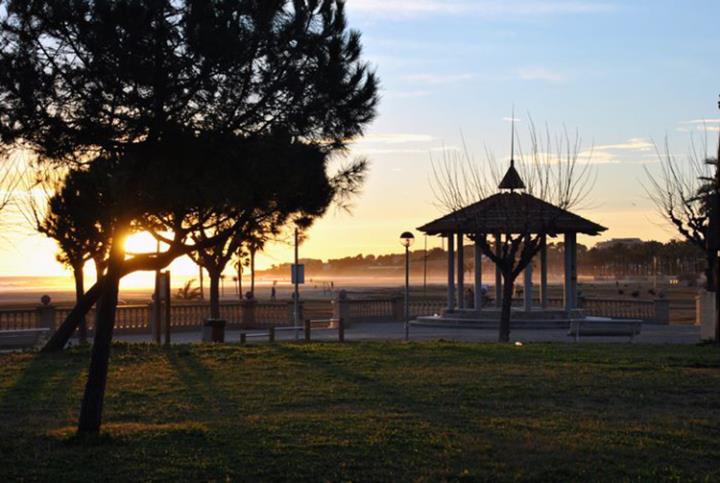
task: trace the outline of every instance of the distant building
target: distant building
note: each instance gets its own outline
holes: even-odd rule
[[[619,245],[632,246],[643,244],[643,240],[639,238],[614,238],[609,240],[601,242],[598,242],[595,246],[596,249],[601,250],[613,248]]]

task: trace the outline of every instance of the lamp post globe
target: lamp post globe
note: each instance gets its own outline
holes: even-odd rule
[[[405,248],[409,248],[413,244],[415,239],[414,235],[410,232],[409,231],[405,231],[400,235],[400,239],[401,245],[405,247]]]

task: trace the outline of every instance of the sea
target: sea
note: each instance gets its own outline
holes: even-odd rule
[[[38,305],[43,295],[48,295],[53,303],[64,304],[72,304],[75,299],[74,279],[69,276],[0,276],[0,306],[8,307]],[[400,288],[404,281],[403,277],[367,277],[346,276],[329,278],[308,278],[301,287],[301,291],[309,295],[326,297],[342,289],[353,290],[364,290],[370,288]],[[126,276],[121,282],[119,298],[121,303],[142,303],[151,301],[154,284],[154,272],[142,272]],[[259,277],[256,281],[256,296],[260,299],[269,299],[274,285],[279,299],[290,298],[293,288],[289,278]],[[228,275],[221,283],[221,299],[238,299],[238,282]],[[197,276],[176,274],[172,274],[171,281],[173,295],[188,282],[192,281],[194,287],[199,286]],[[89,289],[94,282],[93,277],[88,277],[85,282],[85,290]],[[243,293],[249,289],[249,280],[243,277]],[[209,282],[207,277],[204,282],[206,294]]]

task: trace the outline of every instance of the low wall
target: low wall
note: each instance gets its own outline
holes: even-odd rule
[[[333,301],[300,301],[300,320],[343,319],[346,326],[361,322],[379,322],[400,321],[404,320],[404,301],[402,297],[392,297],[365,299],[350,299],[343,292]],[[228,328],[264,328],[293,324],[293,302],[283,301],[252,301],[222,302],[220,309],[221,318],[227,322]],[[581,299],[581,307],[588,315],[627,319],[639,319],[649,323],[669,324],[669,303],[665,298],[652,301],[611,299]],[[58,307],[45,303],[36,308],[12,309],[0,309],[0,330],[11,330],[37,328],[41,327],[55,329],[62,323],[71,311],[71,307]],[[150,334],[153,309],[152,304],[118,305],[115,330],[119,334]],[[210,309],[208,302],[196,303],[171,303],[170,319],[172,331],[199,330],[204,320],[209,318]],[[411,318],[440,314],[445,310],[446,303],[445,299],[411,299],[409,303],[409,314]],[[89,334],[93,330],[95,314],[93,308],[86,317]],[[549,307],[562,307],[562,299],[550,299]]]

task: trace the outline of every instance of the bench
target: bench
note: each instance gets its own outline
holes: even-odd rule
[[[5,330],[0,330],[0,349],[5,350],[11,349],[33,348],[37,346],[46,338],[49,333],[49,329],[45,328],[35,328],[31,329]]]
[[[257,330],[242,330],[240,333],[240,343],[245,344],[248,338],[266,338],[271,342],[275,342],[275,336],[277,332],[290,332],[294,334],[296,341],[302,333],[305,342],[310,342],[312,331],[337,331],[340,342],[344,342],[344,334],[345,330],[341,319],[308,319],[304,321],[302,325],[294,326],[269,326],[265,331]]]
[[[460,329],[483,330],[498,330],[500,321],[488,319],[479,320],[448,317],[444,317],[440,318],[436,321],[429,317],[420,317],[409,322],[410,327],[425,328]],[[569,321],[566,319],[511,319],[510,325],[512,330],[567,330]]]
[[[580,337],[591,337],[600,336],[605,337],[622,336],[629,337],[630,342],[634,342],[634,337],[640,334],[642,324],[642,320],[618,320],[589,317],[585,319],[579,319],[571,321],[569,330],[567,335],[574,337],[576,342],[580,340]]]

